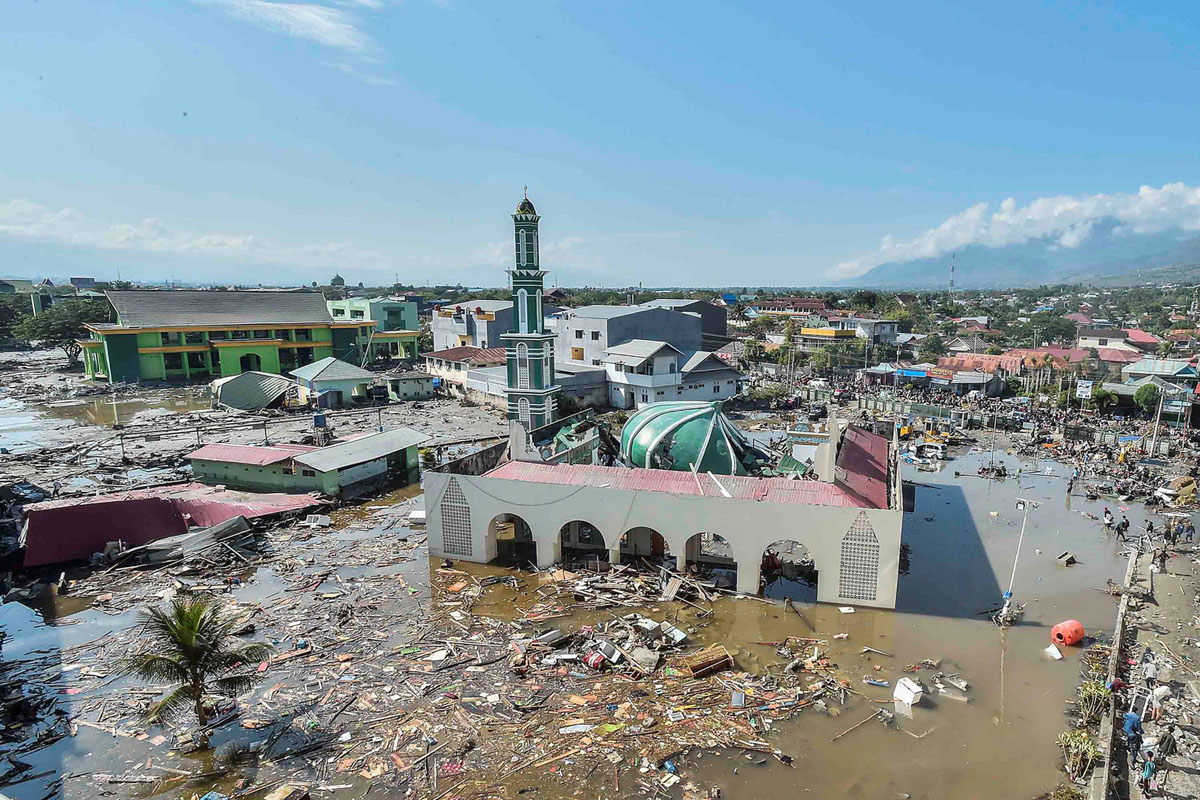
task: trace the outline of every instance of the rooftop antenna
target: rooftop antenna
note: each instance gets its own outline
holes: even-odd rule
[[[950,269],[949,286],[948,294],[952,297],[954,290],[955,257],[956,253],[952,250],[952,260]]]

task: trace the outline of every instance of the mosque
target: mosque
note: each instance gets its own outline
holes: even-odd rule
[[[779,552],[803,552],[812,560],[818,602],[895,608],[904,506],[896,442],[887,437],[832,419],[825,439],[801,468],[784,468],[778,455],[756,445],[723,413],[720,402],[668,402],[649,405],[627,418],[612,466],[598,464],[599,447],[578,445],[574,422],[565,432],[555,416],[552,339],[537,329],[543,270],[521,270],[521,239],[536,235],[536,219],[530,220],[523,200],[513,217],[518,230],[517,269],[510,271],[515,303],[527,303],[531,313],[517,316],[516,329],[508,335],[511,441],[497,448],[495,458],[472,457],[423,474],[430,555],[483,563],[496,561],[503,541],[523,545],[528,559],[548,568],[569,553],[586,553],[612,565],[650,559],[682,571],[701,563],[734,574],[737,591],[758,594],[764,556]],[[524,358],[536,352],[546,368],[532,370],[516,362],[519,344]],[[559,457],[547,442],[571,441],[570,458]]]

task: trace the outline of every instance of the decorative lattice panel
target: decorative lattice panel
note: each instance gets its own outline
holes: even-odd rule
[[[473,556],[473,549],[471,527],[471,514],[470,507],[456,479],[452,477],[440,502],[443,553],[462,556]]]
[[[865,512],[860,512],[842,540],[840,564],[839,597],[852,600],[874,601],[876,597],[879,566],[879,543]]]

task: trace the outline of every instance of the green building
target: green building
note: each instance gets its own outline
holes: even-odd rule
[[[321,293],[300,291],[178,291],[107,291],[106,295],[116,311],[117,322],[88,324],[89,338],[80,341],[87,378],[127,381],[229,377],[248,370],[282,374],[330,356],[360,364],[367,349],[373,356],[402,338],[376,340],[375,322],[369,319],[338,321],[332,317]],[[411,335],[415,347],[416,332],[401,331]]]
[[[546,332],[543,315],[543,282],[546,272],[540,269],[538,235],[540,217],[526,194],[513,215],[515,240],[516,268],[508,271],[511,280],[513,304],[513,327],[500,337],[506,348],[508,419],[518,421],[528,430],[539,428],[553,421],[556,414],[556,398],[561,388],[553,384],[555,372],[553,344],[557,334]]]
[[[414,302],[385,297],[374,298],[356,297],[325,301],[334,321],[373,321],[376,325],[370,338],[373,352],[398,358],[412,360],[417,358],[419,333],[418,304]]]
[[[396,428],[321,447],[286,444],[263,446],[220,444],[206,445],[188,455],[196,480],[210,485],[221,485],[246,491],[303,493],[314,492],[330,496],[351,496],[386,485],[413,483],[419,479],[419,445],[429,439],[423,433],[407,428]]]

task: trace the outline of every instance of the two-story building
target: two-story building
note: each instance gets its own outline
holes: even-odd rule
[[[659,307],[600,305],[561,310],[549,323],[550,328],[557,331],[555,358],[557,363],[601,367],[606,354],[610,349],[638,339],[665,342],[683,353],[703,350],[703,323],[699,314],[675,311]]]
[[[729,342],[727,313],[725,308],[707,301],[676,298],[659,298],[642,304],[643,307],[662,308],[682,313],[695,313],[701,318],[702,345],[705,350],[716,350]]]
[[[702,351],[687,356],[677,348],[666,342],[637,339],[608,349],[602,360],[609,386],[609,404],[618,409],[640,408],[651,403],[681,400],[725,400],[737,394],[740,373],[713,353]]]
[[[434,310],[431,319],[431,332],[435,351],[464,346],[483,348],[505,347],[500,335],[508,332],[513,326],[513,304],[511,300],[471,300],[450,304],[445,304]],[[546,317],[558,312],[558,306],[542,305],[540,296],[537,301]]]
[[[369,335],[369,347],[373,356],[387,355],[395,358],[416,359],[418,355],[419,325],[417,303],[390,297],[369,298],[361,297],[349,297],[325,301],[331,316],[335,321],[358,321],[374,323],[374,329]]]
[[[280,374],[331,356],[357,364],[370,343],[374,322],[367,320],[334,321],[321,294],[313,292],[177,290],[173,291],[109,291],[105,294],[116,312],[117,323],[87,323],[90,338],[80,341],[86,377],[125,381],[226,377],[250,370]]]

